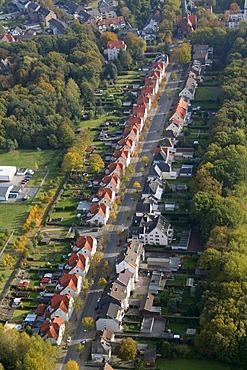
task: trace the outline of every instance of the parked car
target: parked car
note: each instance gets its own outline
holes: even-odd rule
[[[71,337],[69,336],[66,341],[68,343],[72,342],[71,341]]]

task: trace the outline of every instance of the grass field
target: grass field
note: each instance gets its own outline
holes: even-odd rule
[[[218,362],[212,361],[201,360],[191,359],[158,359],[156,363],[156,369],[159,370],[231,370],[230,366],[226,364],[222,364]]]
[[[195,99],[196,100],[215,100],[216,98],[215,99],[216,91],[218,91],[214,88],[201,87],[196,90]]]
[[[45,150],[14,150],[16,151],[6,152],[0,151],[0,165],[6,165],[20,167],[26,167],[34,169],[36,167],[40,168],[49,167],[49,168],[56,167],[57,162],[61,159],[61,151]]]

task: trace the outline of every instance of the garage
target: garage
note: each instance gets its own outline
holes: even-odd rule
[[[0,166],[0,182],[4,182],[11,181],[15,174],[17,170],[18,169],[14,166]]]

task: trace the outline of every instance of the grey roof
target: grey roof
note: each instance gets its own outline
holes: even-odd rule
[[[72,1],[69,1],[67,0],[65,4],[66,4],[67,10],[68,8],[69,13],[73,14],[81,10],[82,8],[82,6],[81,6],[76,3]]]
[[[78,15],[80,19],[80,21],[84,22],[84,23],[88,21],[91,17],[92,16],[85,11],[84,10],[80,10],[78,14]]]
[[[161,215],[160,215],[156,217],[151,221],[147,222],[145,226],[146,226],[146,233],[150,233],[157,227],[161,232],[166,233],[167,230],[170,225],[170,221],[168,219]]]
[[[118,274],[117,273],[113,279],[113,281],[117,281],[120,284],[126,287],[127,287],[128,284],[131,278],[133,278],[134,274],[130,271],[127,269],[125,269],[125,270]]]
[[[170,165],[163,161],[161,161],[157,163],[156,164],[161,171],[162,172],[170,172],[171,170]]]
[[[167,130],[165,133],[165,138],[169,138],[174,139],[176,137],[173,132],[172,130]]]
[[[0,197],[5,197],[10,187],[9,185],[0,185]]]
[[[119,311],[119,306],[115,304],[111,303],[110,303],[108,307],[108,309],[106,313],[107,316],[114,319],[116,318]]]
[[[92,345],[91,352],[93,354],[107,354],[109,353],[111,349],[111,345],[105,341],[104,340],[100,341],[101,340],[97,341],[92,341]]]
[[[50,10],[42,6],[38,9],[38,13],[41,14],[46,17],[50,12]]]
[[[154,164],[152,164],[149,171],[148,176],[149,177],[160,177],[160,176],[156,170],[155,166],[156,168],[156,165]]]
[[[144,203],[138,202],[136,206],[136,213],[144,213],[142,214],[146,213],[149,214],[147,213],[151,213],[151,204],[149,203]]]
[[[154,156],[153,161],[153,162],[166,161],[167,157],[165,153],[162,151],[160,151]]]
[[[66,23],[57,19],[51,19],[50,21],[49,19],[49,24],[51,28],[53,27],[57,28],[57,29],[60,33],[64,32],[65,28],[69,27],[68,26]]]

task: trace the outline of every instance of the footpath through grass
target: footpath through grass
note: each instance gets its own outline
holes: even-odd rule
[[[228,364],[224,364],[214,361],[201,360],[191,359],[158,359],[156,363],[156,369],[159,370],[232,370],[231,368]]]

